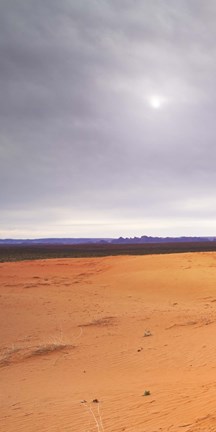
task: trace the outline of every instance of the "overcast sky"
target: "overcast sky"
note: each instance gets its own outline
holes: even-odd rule
[[[216,235],[216,0],[0,0],[0,141],[0,237],[101,237],[146,235]]]

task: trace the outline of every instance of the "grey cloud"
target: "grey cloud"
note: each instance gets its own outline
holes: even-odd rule
[[[70,226],[74,226],[78,236],[82,236],[82,222],[86,232],[98,220],[111,233],[113,224],[131,227],[131,235],[136,234],[136,220],[143,220],[143,234],[146,227],[146,218],[159,221],[167,219],[171,225],[176,221],[189,235],[190,219],[200,216],[200,234],[204,232],[207,215],[212,218],[214,203],[215,165],[215,74],[216,70],[215,27],[216,6],[213,0],[204,1],[121,0],[78,2],[74,0],[14,1],[1,1],[0,10],[0,181],[4,186],[0,192],[3,231],[5,235],[18,226],[18,231],[33,233],[38,220],[38,230],[45,233],[49,218],[53,221],[53,236],[57,226],[65,227],[64,232],[71,233]],[[147,99],[156,94],[168,100],[160,110],[152,110]],[[80,219],[80,226],[72,225],[75,219]]]

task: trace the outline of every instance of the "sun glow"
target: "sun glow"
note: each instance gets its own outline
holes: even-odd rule
[[[153,109],[157,109],[161,108],[162,104],[163,104],[163,100],[158,96],[153,96],[151,97],[150,97],[149,101],[150,105]]]

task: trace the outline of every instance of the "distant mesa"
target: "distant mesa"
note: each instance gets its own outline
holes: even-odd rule
[[[190,242],[198,242],[215,241],[216,237],[189,237],[185,236],[181,237],[159,237],[145,236],[145,235],[140,237],[126,238],[121,237],[117,239],[113,239],[112,242],[114,244],[149,244],[156,243],[154,244],[163,243],[177,243],[183,242],[181,243]]]

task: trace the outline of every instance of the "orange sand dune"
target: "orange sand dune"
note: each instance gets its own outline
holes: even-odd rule
[[[70,259],[9,263],[0,264],[0,404],[1,430],[5,432],[64,432],[151,432],[172,431],[203,432],[216,431],[216,253],[200,253],[153,256],[110,257],[91,259]],[[143,396],[145,390],[150,391],[150,395]],[[100,402],[92,402],[95,398]]]

